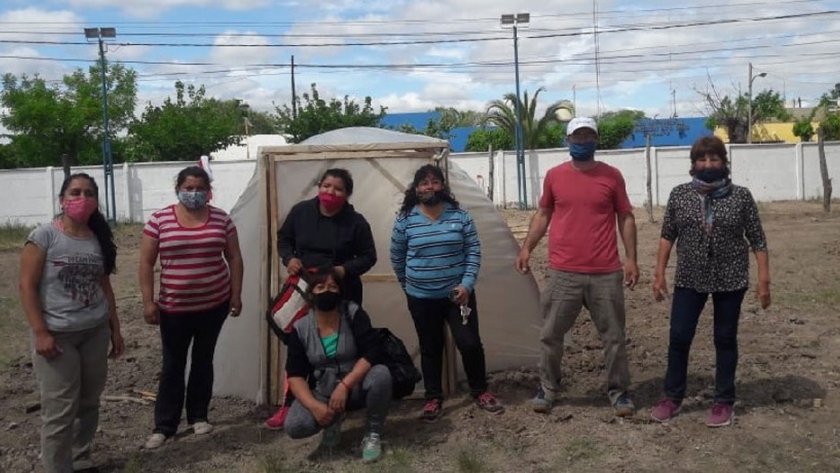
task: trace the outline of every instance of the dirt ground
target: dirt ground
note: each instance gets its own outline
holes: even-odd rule
[[[668,334],[668,304],[654,302],[650,288],[660,225],[648,223],[643,210],[637,211],[641,280],[637,290],[627,292],[629,352],[637,416],[621,422],[612,417],[606,398],[601,346],[586,312],[580,316],[564,358],[565,388],[563,401],[548,415],[533,414],[527,406],[537,381],[533,366],[492,375],[491,387],[507,405],[506,413],[496,417],[477,410],[463,394],[446,402],[444,419],[430,426],[416,420],[421,401],[395,403],[383,436],[386,452],[384,459],[373,466],[361,465],[358,447],[362,432],[361,414],[352,414],[345,424],[342,444],[332,452],[317,452],[319,437],[298,441],[264,429],[261,422],[272,411],[235,399],[213,399],[211,416],[218,430],[202,439],[186,433],[156,452],[140,449],[153,424],[153,405],[127,401],[103,401],[95,454],[104,471],[151,472],[445,471],[449,472],[650,471],[756,471],[823,472],[840,470],[840,213],[825,216],[816,202],[760,204],[771,251],[773,306],[761,311],[752,292],[745,303],[740,328],[737,421],[733,427],[715,430],[703,426],[713,388],[714,356],[709,313],[703,315],[691,356],[689,391],[685,412],[666,426],[647,421],[651,407],[660,395],[665,366]],[[28,334],[17,300],[17,250],[0,251],[0,472],[40,471],[38,399],[28,349]],[[112,363],[105,395],[141,398],[140,391],[155,392],[160,364],[160,346],[156,329],[143,323],[136,276],[139,236],[138,227],[124,227],[119,230],[120,270],[114,284],[128,348],[125,358]],[[509,211],[504,214],[517,237],[523,237],[530,213]],[[534,268],[540,280],[545,267],[545,243],[535,251]]]

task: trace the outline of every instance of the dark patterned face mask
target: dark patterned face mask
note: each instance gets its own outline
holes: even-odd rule
[[[182,191],[178,191],[178,200],[187,208],[193,210],[199,209],[205,206],[207,202],[208,193],[205,191],[196,191],[192,192]]]

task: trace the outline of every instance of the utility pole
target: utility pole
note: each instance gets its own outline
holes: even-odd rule
[[[116,221],[114,171],[109,132],[109,123],[107,93],[107,65],[105,57],[104,38],[114,39],[116,36],[116,32],[115,28],[110,27],[108,28],[84,28],[86,38],[90,40],[94,39],[98,41],[99,54],[100,58],[102,99],[103,107],[103,163],[106,210],[106,219],[113,225]]]
[[[291,57],[291,82],[292,104],[292,115],[295,120],[297,117],[297,105],[296,101],[295,80],[295,71],[294,54]]]

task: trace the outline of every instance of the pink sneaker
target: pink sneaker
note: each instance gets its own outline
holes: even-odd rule
[[[504,408],[500,401],[489,391],[485,391],[476,398],[476,403],[478,407],[486,411],[491,413],[498,414],[504,411]]]
[[[715,403],[710,412],[707,422],[707,427],[723,427],[731,425],[734,418],[734,409],[732,405],[721,403]]]
[[[287,416],[289,411],[289,407],[283,405],[272,417],[266,420],[264,424],[268,429],[273,430],[282,430],[284,426],[285,420]]]
[[[663,398],[656,404],[651,413],[651,417],[654,421],[662,423],[668,421],[677,415],[681,410],[681,405],[668,398]]]
[[[420,419],[428,423],[435,422],[442,414],[442,401],[439,399],[430,399],[426,401],[421,414]]]

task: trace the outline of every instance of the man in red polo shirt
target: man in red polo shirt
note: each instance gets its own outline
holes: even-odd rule
[[[625,340],[625,321],[624,286],[632,289],[638,281],[639,273],[636,258],[636,226],[623,177],[616,168],[594,159],[598,138],[597,124],[592,118],[580,117],[570,121],[567,127],[567,139],[572,159],[549,170],[546,175],[538,211],[531,220],[529,231],[516,263],[519,273],[528,274],[530,253],[550,227],[548,246],[549,262],[546,285],[542,297],[544,324],[541,334],[540,388],[532,403],[533,411],[547,413],[559,397],[564,336],[572,327],[583,306],[587,308],[603,342],[609,397],[617,417],[631,416],[636,410],[628,391],[630,380]],[[623,241],[626,256],[623,268],[618,252],[616,225]]]

